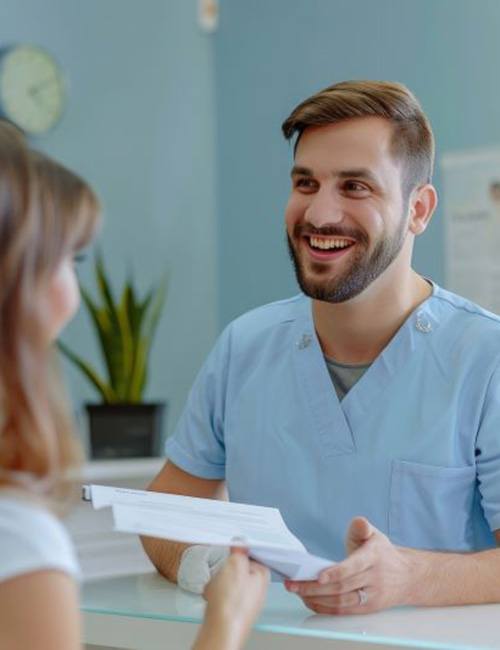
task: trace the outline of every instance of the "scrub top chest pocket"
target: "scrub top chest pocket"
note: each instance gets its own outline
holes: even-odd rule
[[[442,467],[398,460],[394,460],[392,464],[389,516],[389,537],[394,543],[415,548],[431,550],[466,551],[472,550],[474,545],[473,512],[476,477],[475,467]]]

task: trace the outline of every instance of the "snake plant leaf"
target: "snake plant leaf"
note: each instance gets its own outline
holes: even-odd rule
[[[149,292],[143,300],[139,299],[134,288],[131,277],[127,279],[119,300],[115,301],[106,273],[102,257],[98,252],[95,261],[95,275],[99,293],[99,302],[93,299],[84,287],[80,286],[82,298],[90,316],[104,360],[108,377],[107,383],[99,377],[92,367],[62,344],[60,346],[68,358],[80,369],[102,396],[105,402],[117,402],[132,403],[141,401],[147,380],[147,370],[153,338],[166,297],[166,276],[157,288]]]
[[[141,401],[145,385],[147,356],[149,347],[148,343],[144,338],[140,338],[137,343],[134,359],[134,364],[130,379],[128,390],[128,395],[129,399],[132,403]]]
[[[131,320],[136,324],[135,337],[136,345],[134,351],[134,357],[133,370],[130,376],[128,392],[129,398],[133,401],[140,401],[147,382],[147,368],[150,350],[152,345],[154,332],[163,307],[165,302],[166,294],[166,277],[165,275],[157,290],[151,290],[140,304],[136,302],[134,306],[130,305],[131,315]]]
[[[115,302],[109,281],[107,279],[102,254],[98,251],[96,256],[95,267],[96,282],[105,306],[101,308],[102,317],[109,321],[110,327],[105,333],[107,353],[106,360],[110,383],[120,399],[124,400],[126,388],[129,362],[127,355],[130,348],[130,338],[128,325]]]
[[[57,344],[62,353],[78,367],[87,378],[101,396],[103,400],[108,403],[112,403],[117,401],[116,396],[112,390],[105,381],[103,381],[92,367],[78,355],[71,350],[66,344],[59,340]]]
[[[149,351],[148,348],[148,354],[145,358],[141,373],[138,380],[139,384],[139,392],[141,395],[144,391],[147,384],[148,378]]]
[[[114,357],[117,353],[112,349],[116,346],[113,340],[113,327],[107,310],[98,307],[94,302],[85,288],[81,286],[80,291],[83,301],[86,306],[92,321],[100,346],[104,358],[109,380],[111,386],[116,386],[116,377],[118,370],[114,361]]]
[[[138,385],[137,374],[140,370],[140,361],[141,331],[143,316],[142,310],[136,299],[134,288],[131,282],[127,282],[122,295],[121,307],[124,317],[126,316],[129,323],[131,339],[131,343],[128,378],[126,389],[126,393],[127,401],[134,402],[140,401],[142,393],[136,389]]]
[[[165,275],[156,290],[149,293],[139,307],[141,323],[144,319],[144,332],[138,342],[136,353],[134,369],[130,384],[130,395],[135,400],[139,400],[143,393],[148,380],[147,371],[150,353],[155,333],[161,313],[165,303],[167,288],[167,279]]]
[[[154,290],[150,290],[143,301],[137,305],[138,314],[138,318],[142,326],[143,321],[154,297]]]
[[[129,316],[130,309],[129,308],[130,293],[126,286],[122,294],[120,304],[117,309],[118,320],[119,324],[122,348],[122,365],[121,380],[119,386],[117,386],[117,391],[123,401],[129,401],[128,391],[129,383],[129,379],[133,370],[136,343]]]
[[[103,260],[101,252],[99,250],[96,255],[95,268],[96,283],[101,296],[102,296],[104,303],[107,308],[111,320],[116,324],[118,319],[116,312],[116,307],[111,288],[107,278]]]
[[[167,276],[164,275],[152,297],[152,302],[146,330],[145,335],[149,342],[149,347],[151,347],[158,323],[166,300],[167,290]]]
[[[134,338],[137,336],[140,329],[140,314],[138,310],[138,304],[134,288],[131,280],[129,279],[126,284],[123,291],[121,303],[126,309],[131,331]]]

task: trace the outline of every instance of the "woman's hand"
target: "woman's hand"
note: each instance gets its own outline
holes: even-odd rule
[[[254,621],[263,605],[269,581],[269,570],[258,563],[250,561],[245,551],[238,549],[233,549],[230,556],[224,565],[208,584],[205,589],[204,596],[207,601],[207,605],[204,622],[198,638],[194,646],[194,650],[202,650],[215,647],[219,650],[236,650],[242,647]]]

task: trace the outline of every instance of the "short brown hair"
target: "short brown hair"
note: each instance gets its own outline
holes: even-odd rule
[[[404,165],[403,194],[408,195],[416,186],[430,182],[432,178],[434,158],[434,138],[430,124],[415,96],[401,83],[384,81],[343,81],[326,88],[305,100],[295,108],[282,125],[282,130],[286,139],[290,139],[297,132],[296,146],[305,129],[312,126],[323,126],[355,118],[375,116],[384,118],[391,122],[394,128],[392,144],[393,153],[397,160],[402,160]]]
[[[21,134],[9,124],[0,120],[0,437],[0,483],[16,482],[16,476],[28,476],[49,486],[48,492],[57,493],[67,471],[78,463],[81,455],[67,404],[61,398],[61,387],[53,382],[53,352],[48,347],[44,331],[46,308],[43,298],[55,271],[64,258],[91,241],[99,221],[99,205],[96,196],[86,183],[72,172],[43,154],[30,150]]]

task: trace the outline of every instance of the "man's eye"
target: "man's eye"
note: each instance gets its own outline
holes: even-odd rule
[[[312,189],[315,187],[315,183],[312,178],[304,177],[300,177],[295,179],[294,183],[294,187],[304,189]]]
[[[344,185],[344,190],[349,193],[362,194],[369,192],[369,188],[363,184],[356,181],[347,181]]]

